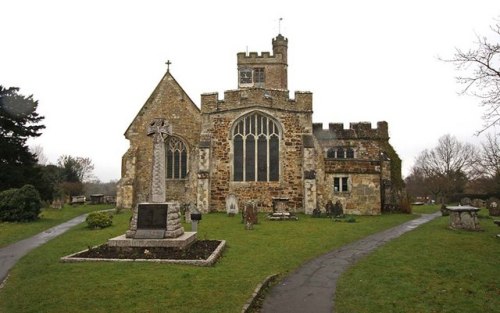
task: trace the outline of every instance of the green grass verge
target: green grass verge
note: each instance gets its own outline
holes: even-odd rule
[[[440,205],[413,205],[412,208],[412,213],[417,214],[430,214],[436,212],[440,210]]]
[[[500,239],[495,237],[500,231],[500,227],[496,226],[491,218],[480,218],[480,225],[484,232],[457,231],[448,229],[449,217],[445,216],[435,220],[401,236],[378,249],[355,265],[342,275],[337,286],[336,299],[336,312],[452,312],[456,313],[483,312],[500,312],[500,286],[499,282],[500,272]],[[488,216],[487,211],[483,209],[480,216]]]
[[[65,205],[61,210],[46,208],[42,209],[39,219],[35,221],[22,223],[0,222],[0,248],[23,239],[28,238],[54,226],[60,224],[77,216],[94,211],[113,208],[113,205],[87,205],[73,206]]]
[[[121,263],[60,263],[58,258],[104,242],[108,239],[121,234],[127,229],[130,213],[115,215],[112,227],[99,230],[90,230],[82,224],[33,251],[21,260],[13,269],[6,285],[0,293],[0,312],[180,312],[239,312],[252,293],[257,284],[271,274],[291,271],[306,261],[342,245],[409,220],[416,216],[395,214],[369,217],[356,217],[357,223],[333,222],[329,219],[315,219],[300,214],[300,221],[268,221],[260,214],[260,224],[256,225],[254,230],[245,230],[238,217],[229,218],[224,214],[205,214],[199,226],[198,239],[227,239],[227,246],[221,259],[212,267],[205,268],[182,265],[125,262]]]

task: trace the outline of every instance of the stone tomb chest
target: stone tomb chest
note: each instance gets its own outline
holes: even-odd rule
[[[453,229],[459,229],[475,231],[481,230],[479,224],[477,213],[480,209],[475,207],[469,206],[448,206],[447,209],[449,213],[450,219],[449,227]]]

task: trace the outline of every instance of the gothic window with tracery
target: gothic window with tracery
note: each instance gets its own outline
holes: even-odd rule
[[[279,181],[279,152],[280,132],[277,122],[267,116],[257,113],[252,113],[242,118],[235,123],[232,135],[234,156],[233,163],[233,181]]]
[[[165,144],[166,146],[166,179],[185,179],[187,175],[187,170],[188,166],[187,161],[188,159],[186,146],[182,140],[174,136],[169,136]]]

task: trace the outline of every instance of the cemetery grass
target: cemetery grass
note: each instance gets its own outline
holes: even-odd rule
[[[225,239],[227,244],[222,256],[213,267],[198,267],[182,265],[132,262],[72,263],[59,263],[60,257],[83,250],[88,247],[105,243],[107,239],[123,234],[127,228],[130,212],[115,215],[112,227],[93,231],[81,224],[28,254],[14,267],[4,288],[0,290],[0,312],[180,312],[239,312],[258,284],[271,274],[290,272],[308,260],[348,243],[414,218],[414,215],[393,214],[369,217],[356,217],[356,223],[334,222],[330,219],[317,219],[300,214],[299,221],[267,221],[264,214],[259,215],[259,224],[254,226],[254,230],[245,230],[239,216],[231,217],[218,213],[204,215],[199,227],[198,239]],[[184,225],[186,230],[190,229],[190,225]]]
[[[336,313],[354,312],[448,312],[458,313],[481,312],[500,312],[500,286],[499,282],[500,272],[500,239],[494,237],[500,233],[500,229],[488,215],[488,210],[482,209],[479,220],[484,232],[469,232],[448,229],[449,216],[441,217],[399,237],[378,249],[355,265],[342,275],[337,285],[336,300]]]
[[[417,214],[431,214],[437,212],[439,209],[440,211],[440,205],[431,204],[427,204],[425,205],[416,205],[412,206],[412,213]]]
[[[74,206],[66,205],[61,209],[44,208],[42,209],[38,220],[30,222],[0,222],[0,248],[21,240],[28,238],[52,227],[62,223],[80,215],[94,211],[101,210],[110,209],[114,207],[113,205],[106,205],[82,205]]]

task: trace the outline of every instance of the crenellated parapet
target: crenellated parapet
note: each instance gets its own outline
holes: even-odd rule
[[[252,52],[248,53],[244,52],[239,52],[241,53],[237,53],[237,61],[239,66],[250,65],[270,64],[274,64],[287,63],[282,54],[275,54],[273,55],[269,52],[261,52],[260,54],[256,52]]]
[[[343,123],[329,123],[328,129],[323,129],[323,123],[313,123],[313,132],[316,138],[320,140],[341,139],[369,139],[388,140],[389,138],[387,121],[382,121],[377,123],[377,128],[372,128],[371,122],[366,122],[350,123],[349,128],[345,129]]]
[[[201,110],[202,114],[208,114],[254,107],[267,108],[295,112],[301,112],[312,113],[312,92],[295,91],[295,99],[289,99],[289,93],[287,90],[275,89],[253,88],[248,89],[229,90],[224,92],[224,99],[219,99],[219,93],[207,93],[201,95]]]

